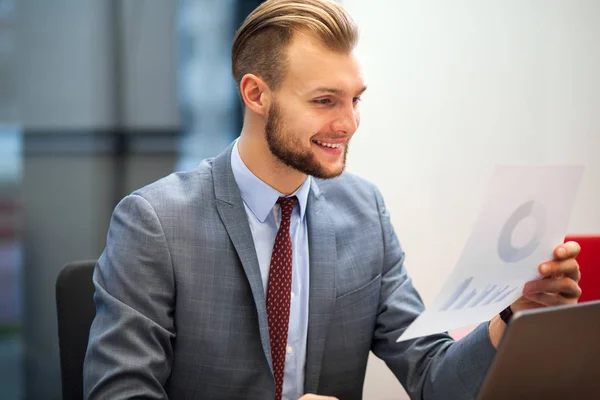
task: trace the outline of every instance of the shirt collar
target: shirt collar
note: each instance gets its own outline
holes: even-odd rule
[[[241,196],[244,202],[261,223],[265,221],[279,197],[285,196],[261,180],[248,169],[241,159],[238,149],[238,139],[235,140],[231,155],[231,164],[234,177],[240,191]],[[309,175],[303,183],[291,196],[296,195],[300,210],[300,218],[303,219],[305,214],[310,188],[311,178]]]

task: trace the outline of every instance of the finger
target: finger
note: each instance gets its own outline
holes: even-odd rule
[[[539,304],[546,306],[557,306],[571,304],[578,302],[576,299],[569,298],[559,295],[551,293],[535,293],[533,294],[523,294],[527,299]]]
[[[576,242],[570,241],[556,247],[554,251],[554,255],[556,259],[560,260],[570,258],[574,258],[578,256],[581,250],[580,245]]]
[[[528,295],[533,295],[543,293],[555,294],[566,298],[567,299],[578,299],[581,295],[581,289],[577,283],[577,282],[570,278],[564,277],[565,278],[549,279],[543,279],[529,282],[524,286],[523,295],[531,299]]]
[[[551,261],[541,264],[538,269],[541,275],[545,277],[551,277],[564,276],[568,277],[572,279],[576,282],[579,282],[581,276],[578,262],[573,258],[561,261]]]

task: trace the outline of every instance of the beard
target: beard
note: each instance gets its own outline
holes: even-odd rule
[[[269,112],[265,127],[265,132],[267,143],[272,154],[280,161],[284,164],[304,174],[323,179],[330,179],[341,175],[345,168],[348,149],[348,144],[346,143],[344,148],[342,168],[332,171],[327,171],[323,166],[316,158],[312,152],[311,148],[304,148],[302,141],[292,132],[286,131],[284,122],[281,116],[280,108],[277,102],[273,102]]]

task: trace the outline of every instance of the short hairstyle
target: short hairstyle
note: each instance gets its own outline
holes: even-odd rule
[[[284,79],[287,66],[285,52],[295,32],[301,31],[310,33],[327,48],[334,51],[350,53],[355,47],[358,40],[358,29],[356,24],[347,12],[337,3],[333,0],[267,0],[256,8],[244,21],[235,36],[232,48],[232,73],[238,88],[244,75],[251,73],[260,77],[275,91]]]

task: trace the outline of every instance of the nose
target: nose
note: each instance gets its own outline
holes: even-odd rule
[[[339,113],[336,118],[332,125],[332,129],[334,132],[338,132],[350,135],[352,134],[357,130],[359,122],[359,113],[352,103],[351,105],[340,108]]]

